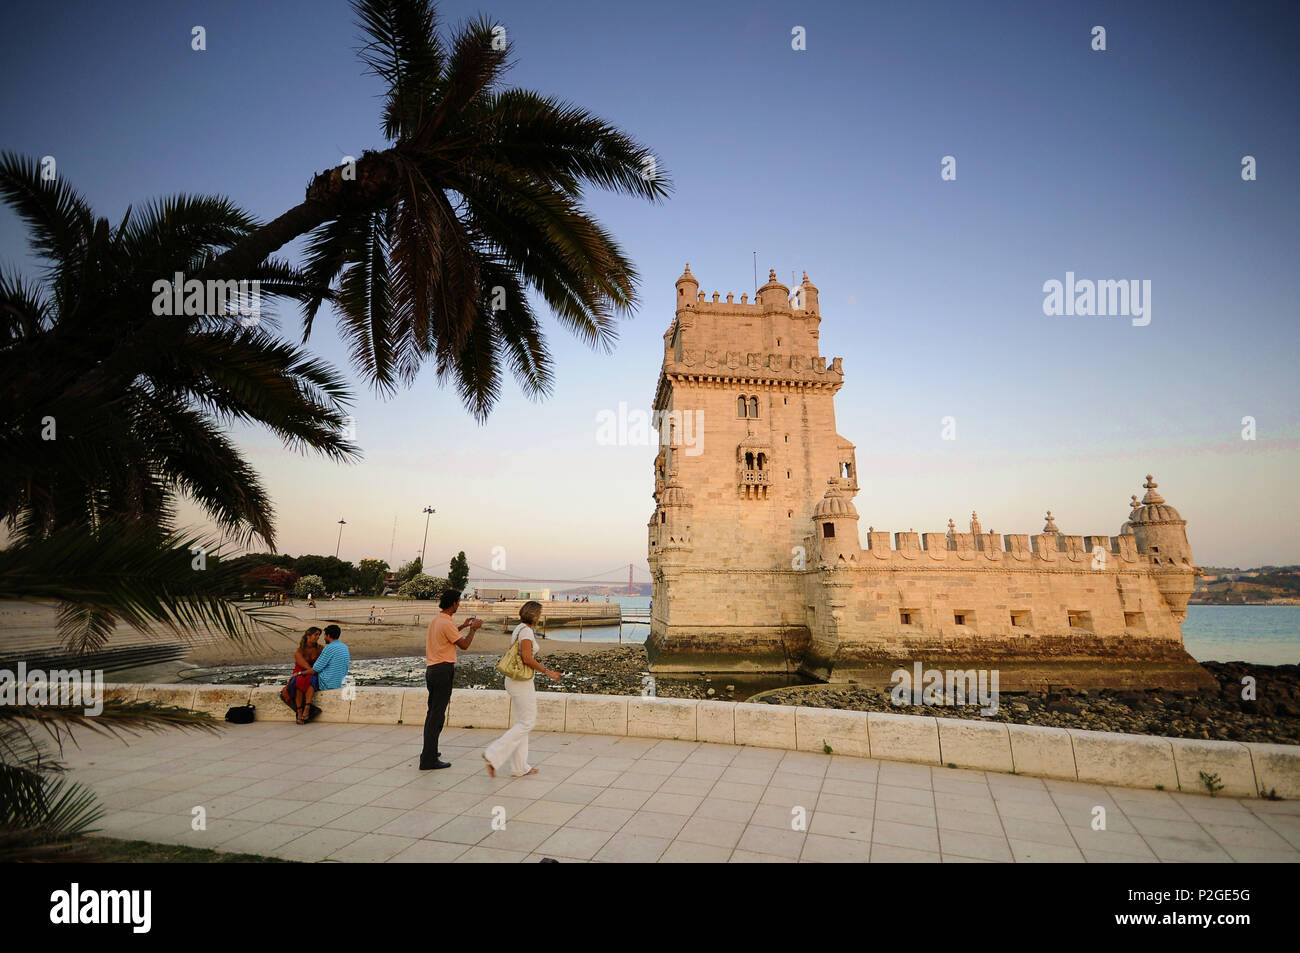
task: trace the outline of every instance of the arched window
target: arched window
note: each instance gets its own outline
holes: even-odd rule
[[[746,399],[743,395],[738,398],[738,417],[743,418],[747,417],[747,404]]]
[[[754,454],[751,452],[746,452],[745,457],[745,466],[746,470],[754,470]]]
[[[758,401],[757,397],[749,397],[749,416],[756,419],[759,415],[758,408]]]
[[[762,470],[766,470],[766,459],[765,454],[759,453],[757,456],[757,469]]]

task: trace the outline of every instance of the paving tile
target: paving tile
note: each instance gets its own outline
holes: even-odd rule
[[[736,846],[746,827],[746,822],[739,820],[720,820],[696,816],[689,819],[676,835],[676,840],[709,845],[730,850]]]
[[[404,812],[399,809],[366,806],[353,809],[324,825],[329,828],[356,831],[363,833],[373,832],[402,816]]]
[[[851,840],[870,841],[873,821],[869,818],[836,814],[818,809],[812,816],[808,828],[809,833]]]
[[[566,824],[582,809],[581,805],[545,800],[533,802],[516,815],[516,820],[559,826]]]
[[[950,830],[998,836],[1006,836],[1001,818],[997,815],[953,810],[941,807],[937,809],[937,825],[940,831]]]
[[[708,797],[737,800],[755,804],[762,798],[766,790],[762,785],[744,784],[720,781],[715,783]]]
[[[661,790],[651,795],[643,804],[641,809],[645,811],[686,816],[692,815],[704,800],[704,796],[671,793]]]
[[[780,806],[788,810],[796,806],[802,807],[806,811],[810,811],[821,804],[821,795],[816,792],[779,787],[769,786],[764,790],[759,803],[765,805]],[[841,813],[849,813],[842,810]]]
[[[1063,821],[1043,821],[1013,817],[1003,817],[1002,824],[1007,838],[1046,844],[1053,844],[1065,847],[1076,846],[1076,836]]]
[[[798,862],[791,857],[769,854],[737,849],[732,852],[729,863],[793,863]]]
[[[456,819],[455,815],[442,814],[416,810],[402,812],[399,816],[376,829],[377,833],[414,838],[425,838],[444,825]]]
[[[608,788],[604,790],[589,802],[594,806],[619,808],[632,811],[639,810],[651,797],[653,792],[641,790]]]
[[[1214,840],[1223,847],[1231,846],[1248,847],[1262,850],[1287,852],[1293,850],[1292,846],[1280,835],[1275,831],[1262,824],[1257,828],[1232,825],[1203,824],[1202,828]]]
[[[562,802],[563,803],[587,804],[606,789],[602,787],[575,784],[570,781],[558,785],[545,795],[545,800]]]
[[[379,807],[388,807],[406,810],[412,809],[428,803],[434,795],[427,789],[408,786],[393,791],[370,802],[370,806]]]
[[[337,852],[347,845],[364,836],[358,832],[324,829],[315,829],[276,848],[276,856],[299,861],[312,862],[336,858]]]
[[[1044,802],[1037,801],[1001,800],[997,801],[997,810],[1000,816],[1007,818],[1064,823],[1061,813],[1055,803],[1049,799]]]
[[[519,863],[525,860],[528,855],[526,852],[476,846],[471,848],[457,858],[453,863]]]
[[[693,795],[701,799],[709,794],[713,786],[714,782],[708,779],[685,777],[674,775],[667,778],[657,791],[661,793]]]
[[[1072,827],[1071,832],[1076,843],[1086,856],[1093,852],[1124,854],[1137,858],[1156,859],[1154,854],[1140,835],[1128,832],[1119,832],[1108,830],[1096,831],[1089,828],[1081,829]]]
[[[620,775],[609,786],[616,789],[628,789],[651,792],[656,791],[666,779],[662,776],[649,774],[641,772],[626,772]]]
[[[426,835],[425,838],[438,841],[476,845],[491,833],[490,819],[481,817],[459,816]]]
[[[806,836],[805,832],[751,824],[746,827],[737,846],[738,850],[775,855],[792,859],[797,859],[801,853]]]
[[[381,834],[369,834],[338,849],[330,858],[342,862],[373,863],[387,861],[405,849],[419,842],[414,838]]]
[[[756,804],[722,798],[706,797],[696,810],[694,817],[716,820],[747,822],[755,812]]]
[[[880,761],[879,766],[878,783],[898,786],[931,789],[932,785],[932,776],[929,766],[906,763],[904,762]]]
[[[935,791],[934,796],[936,808],[955,810],[972,813],[998,814],[998,803],[989,795],[979,797]]]
[[[693,762],[688,760],[675,769],[673,777],[677,777],[695,779],[712,782],[719,780],[727,768],[723,765],[719,765]]]
[[[451,862],[471,848],[467,845],[423,840],[416,840],[409,846],[390,857],[387,862],[394,863],[444,863]]]
[[[937,852],[877,843],[873,843],[872,847],[870,863],[920,863],[924,862],[939,863],[942,859],[941,855]]]
[[[873,824],[873,843],[889,846],[909,848],[916,850],[936,852],[940,851],[939,834],[937,828],[887,821],[876,820]]]
[[[618,830],[632,818],[636,812],[632,810],[619,808],[610,808],[591,805],[578,812],[567,825],[571,828],[576,828],[598,830],[613,832]]]
[[[317,802],[282,815],[277,819],[280,823],[320,827],[341,816],[353,809],[353,805],[325,802]]]
[[[593,859],[604,862],[629,863],[652,863],[657,861],[671,843],[671,839],[620,833],[613,835],[596,853]]]
[[[800,858],[800,862],[841,863],[863,863],[869,861],[871,850],[871,843],[810,832],[807,836]]]
[[[878,820],[898,822],[908,824],[933,827],[937,826],[936,809],[924,805],[877,801],[875,805],[874,817]],[[822,800],[822,809],[828,809],[825,800]]]
[[[858,781],[862,783],[874,784],[878,778],[880,761],[839,755],[832,755],[826,774],[826,779],[837,779]]]
[[[1027,841],[1010,838],[1008,842],[1017,862],[1046,862],[1050,863],[1071,862],[1082,862],[1084,858],[1077,846],[1053,844]]]
[[[874,778],[869,781],[858,779],[846,779],[827,777],[822,782],[820,790],[822,794],[833,794],[851,797],[871,799],[875,797],[876,785]]]
[[[731,848],[721,847],[678,839],[672,842],[664,853],[659,859],[658,863],[726,863],[732,854]]]
[[[763,804],[755,807],[752,811],[748,821],[750,825],[774,828],[780,830],[793,830],[792,824],[797,817],[802,816],[806,822],[808,816],[815,812],[804,810],[801,815],[795,812],[798,806],[790,807]]]
[[[312,827],[274,823],[261,824],[232,838],[222,841],[219,846],[220,850],[233,853],[246,853],[275,856],[278,848],[312,831]]]
[[[885,802],[902,803],[935,807],[934,792],[927,789],[901,787],[893,785],[879,784],[875,790],[875,800]]]
[[[1234,845],[1226,845],[1224,849],[1234,861],[1245,863],[1289,863],[1293,864],[1300,860],[1300,854],[1293,850],[1281,851]]]
[[[726,768],[718,780],[735,783],[755,785],[766,785],[771,781],[774,772],[770,769],[733,767]]]
[[[939,835],[941,852],[946,860],[949,855],[995,861],[1013,861],[1013,856],[1006,837],[951,830],[940,830]]]
[[[660,838],[671,840],[679,834],[688,819],[686,815],[661,813],[647,811],[637,811],[620,829],[620,833]]]
[[[517,820],[506,823],[505,829],[494,831],[486,838],[478,846],[494,849],[516,851],[531,852],[557,832],[558,827],[554,825],[533,823]]]
[[[614,836],[612,831],[566,827],[559,830],[539,846],[535,852],[559,858],[572,858],[582,860],[590,860]]]

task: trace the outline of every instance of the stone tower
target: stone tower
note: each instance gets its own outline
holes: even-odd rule
[[[801,571],[808,561],[803,539],[828,480],[834,478],[846,501],[857,492],[854,446],[835,434],[834,396],[844,382],[840,358],[829,363],[820,353],[818,291],[805,274],[793,297],[772,271],[754,302],[716,293],[707,301],[688,265],[676,284],[676,315],[664,338],[664,357],[654,401],[661,448],[655,466],[655,510],[649,525],[649,561],[653,579],[653,612],[648,646],[657,670],[716,668],[728,670],[794,670],[808,642]],[[695,447],[682,437],[695,434]]]

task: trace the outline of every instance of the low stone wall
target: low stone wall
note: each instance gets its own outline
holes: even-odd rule
[[[1251,797],[1274,790],[1279,798],[1300,798],[1300,746],[1172,738],[909,715],[703,700],[539,692],[537,730],[673,739],[819,752],[829,746],[832,753],[1142,788],[1207,794],[1200,772],[1218,775],[1224,796]],[[222,719],[229,707],[254,704],[260,721],[292,722],[295,714],[278,698],[280,686],[116,684],[105,686],[109,699],[120,703],[150,702],[206,712]],[[423,725],[428,695],[424,688],[358,687],[345,698],[340,690],[316,693],[322,722]],[[511,722],[511,699],[503,690],[454,690],[446,724],[453,727],[506,729]]]

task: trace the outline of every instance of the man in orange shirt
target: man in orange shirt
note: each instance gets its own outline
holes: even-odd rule
[[[419,764],[420,770],[440,769],[450,767],[450,763],[441,760],[438,748],[440,732],[444,726],[447,709],[451,698],[457,649],[469,649],[476,631],[483,624],[477,618],[470,618],[458,626],[452,620],[460,605],[460,592],[446,591],[440,595],[440,612],[435,616],[428,629],[426,641],[426,683],[429,695],[424,734],[424,742]],[[468,627],[469,634],[461,636],[460,632]]]

